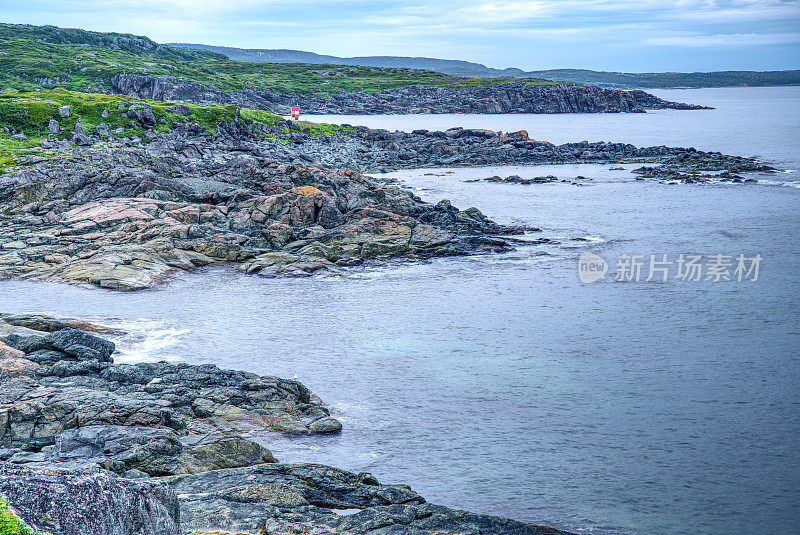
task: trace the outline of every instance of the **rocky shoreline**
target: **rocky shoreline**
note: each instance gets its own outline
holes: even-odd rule
[[[337,127],[279,121],[268,125],[226,113],[214,132],[192,120],[193,109],[174,107],[182,118],[168,131],[157,131],[158,120],[148,103],[120,104],[131,126],[141,129],[143,136],[112,138],[99,125],[87,133],[79,121],[66,133],[57,119],[50,119],[52,133],[40,142],[43,154],[14,156],[16,165],[0,177],[0,276],[89,284],[116,290],[136,290],[156,285],[177,271],[223,261],[259,276],[300,276],[339,272],[359,263],[398,256],[423,257],[507,251],[516,245],[516,235],[539,229],[498,225],[475,208],[459,210],[445,200],[429,205],[405,189],[361,173],[419,167],[507,164],[640,162],[642,174],[692,177],[715,171],[731,173],[771,169],[755,160],[686,148],[644,147],[618,143],[575,143],[560,145],[534,140],[524,131],[506,133],[456,128],[443,132],[395,132],[348,126]],[[310,390],[299,382],[202,365],[159,363],[115,364],[108,328],[81,321],[37,315],[0,314],[0,491],[29,525],[58,535],[109,534],[388,534],[555,535],[563,531],[429,504],[406,485],[384,485],[369,473],[356,474],[316,464],[280,464],[265,445],[248,438],[250,432],[320,434],[340,432],[341,425]]]
[[[270,429],[280,433],[336,433],[342,428],[317,398],[300,382],[200,365],[160,363],[114,364],[114,343],[93,334],[105,328],[82,321],[28,314],[1,314],[0,319],[0,491],[29,526],[59,535],[111,534],[166,535],[209,533],[266,534],[434,534],[559,535],[565,531],[431,505],[406,485],[385,485],[368,473],[355,474],[324,465],[279,463],[265,446],[242,436],[249,431]]]
[[[371,93],[362,92],[332,93],[323,98],[301,94],[284,94],[265,89],[252,89],[228,92],[182,79],[121,73],[111,79],[111,89],[114,93],[149,100],[190,102],[198,104],[235,104],[243,108],[261,109],[285,115],[292,106],[300,106],[304,113],[341,115],[475,113],[489,114],[514,113],[641,113],[648,109],[675,109],[688,110],[711,109],[707,107],[666,101],[642,91],[631,92],[573,84],[536,85],[524,81],[466,88],[458,90],[422,85],[413,85]]]
[[[284,120],[272,126],[240,120],[225,121],[214,135],[188,119],[169,132],[156,132],[145,103],[136,105],[134,119],[147,129],[144,140],[104,138],[98,130],[86,135],[78,122],[72,141],[88,148],[52,137],[41,141],[47,156],[18,156],[19,168],[0,177],[0,275],[88,284],[119,290],[134,290],[156,285],[175,272],[217,262],[232,262],[245,272],[264,276],[333,273],[367,260],[403,255],[422,257],[504,251],[514,246],[509,236],[537,229],[501,226],[489,220],[476,208],[459,210],[446,201],[431,206],[406,190],[359,173],[429,166],[564,163],[652,162],[665,173],[695,176],[703,170],[715,169],[730,173],[770,169],[753,159],[699,151],[693,148],[643,147],[619,143],[576,143],[557,145],[531,139],[525,131],[507,133],[456,128],[443,132],[391,132],[360,127],[340,127],[328,135],[312,133],[310,128]]]

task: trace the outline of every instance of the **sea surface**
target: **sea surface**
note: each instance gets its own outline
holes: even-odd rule
[[[635,180],[628,166],[571,165],[418,170],[387,174],[432,203],[447,197],[458,207],[476,206],[498,222],[541,227],[524,239],[549,238],[549,243],[521,246],[509,253],[368,266],[337,276],[290,279],[258,278],[218,266],[183,274],[157,289],[131,293],[11,280],[0,281],[0,311],[38,311],[93,318],[124,327],[131,333],[118,339],[118,361],[170,359],[298,378],[324,399],[345,427],[339,436],[284,438],[267,432],[257,437],[282,461],[312,461],[373,473],[382,482],[407,482],[431,502],[555,526],[583,534],[785,534],[800,530],[800,214],[800,87],[653,91],[663,98],[716,106],[716,111],[655,111],[647,114],[325,117],[338,122],[394,129],[480,127],[506,131],[526,129],[532,137],[556,142],[605,140],[647,145],[677,145],[762,157],[782,172],[756,176],[760,183],[687,185]],[[589,251],[608,261],[608,274],[590,285],[579,280],[578,258]],[[465,181],[513,174],[528,177],[552,174],[566,181],[528,186]],[[702,255],[703,277],[698,281],[676,279],[679,255]],[[713,255],[730,256],[729,281],[705,280]],[[628,256],[642,257],[640,280],[616,281]],[[760,258],[758,280],[752,271],[739,283],[735,271],[737,257]],[[650,256],[670,262],[666,283],[658,270],[648,283]]]

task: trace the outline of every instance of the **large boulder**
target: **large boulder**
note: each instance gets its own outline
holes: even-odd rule
[[[184,104],[177,104],[166,108],[166,111],[180,115],[187,116],[191,115],[191,108]]]
[[[235,468],[276,461],[269,450],[237,435],[190,435],[181,437],[172,430],[137,426],[93,425],[65,431],[56,438],[56,443],[45,459],[52,462],[77,462],[96,465],[119,474],[132,470],[137,470],[151,476],[186,474],[226,468]]]
[[[72,141],[76,144],[82,146],[88,146],[92,145],[91,139],[86,133],[83,127],[81,122],[77,122],[73,130],[73,134]]]
[[[0,340],[9,346],[27,354],[26,358],[44,364],[52,364],[61,360],[95,360],[99,362],[112,362],[111,356],[115,349],[115,343],[70,327],[43,336],[33,335],[28,336],[12,334]]]
[[[105,473],[85,474],[60,470],[54,466],[43,469],[32,469],[0,461],[0,493],[6,496],[16,512],[24,522],[38,530],[60,535],[180,535],[180,514],[178,500],[174,492],[165,484],[151,480],[131,480],[114,477]]]
[[[74,357],[79,360],[88,359],[95,359],[107,362],[111,361],[111,355],[115,349],[115,344],[109,341],[75,329],[70,328],[66,328],[51,334],[45,337],[48,344],[53,348]]]
[[[144,127],[152,127],[157,124],[157,120],[152,109],[149,105],[141,104],[134,104],[129,108],[128,115],[129,118],[138,122]]]

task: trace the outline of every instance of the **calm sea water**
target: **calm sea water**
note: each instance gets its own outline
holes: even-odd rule
[[[87,316],[126,326],[132,333],[119,341],[122,361],[166,358],[299,378],[322,397],[346,426],[340,436],[287,438],[266,434],[257,437],[284,461],[314,461],[375,474],[383,482],[407,482],[431,501],[594,534],[751,533],[797,533],[800,516],[800,419],[800,260],[798,190],[796,173],[783,173],[757,185],[676,185],[634,181],[628,172],[589,165],[408,171],[390,174],[432,202],[446,197],[459,207],[477,206],[499,222],[538,225],[555,242],[500,255],[443,259],[360,269],[343,276],[302,279],[260,279],[217,267],[180,275],[164,287],[132,294],[24,281],[0,281],[0,309]],[[647,144],[679,144],[740,154],[759,154],[785,169],[799,169],[800,87],[657,92],[666,98],[715,105],[717,111],[669,111],[637,115],[339,117],[339,121],[405,129],[480,126],[504,130],[527,129],[533,137],[559,142],[602,139]],[[758,282],[614,281],[612,274],[590,285],[578,281],[577,258],[583,251],[597,252],[614,266],[619,255],[740,255],[763,257]],[[585,187],[564,183],[525,186],[464,181],[496,174],[586,176]]]

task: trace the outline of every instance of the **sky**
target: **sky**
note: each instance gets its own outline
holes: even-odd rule
[[[122,32],[149,36],[157,42],[188,42],[247,48],[287,48],[341,56],[384,55],[422,56],[473,61],[499,68],[514,67],[530,70],[553,68],[583,68],[626,72],[800,69],[800,0],[325,0],[0,0],[0,21]]]

